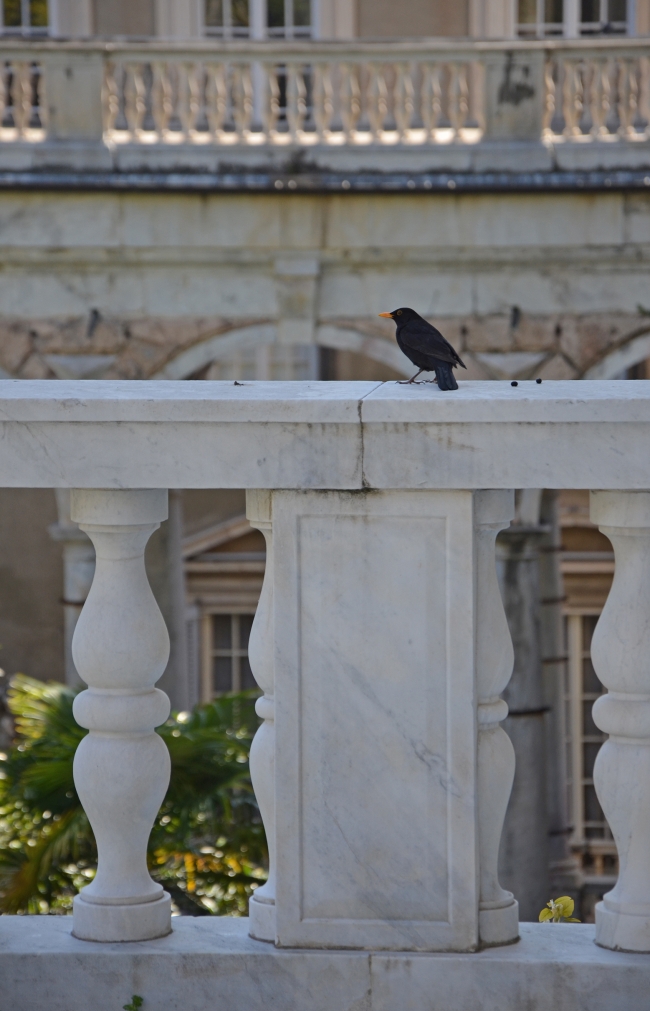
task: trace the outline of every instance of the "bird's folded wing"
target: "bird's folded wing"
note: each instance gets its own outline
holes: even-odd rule
[[[458,357],[451,346],[437,330],[428,324],[423,325],[416,321],[412,321],[400,331],[400,339],[407,347],[453,365],[458,361]]]

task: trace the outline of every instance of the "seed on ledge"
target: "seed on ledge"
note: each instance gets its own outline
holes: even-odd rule
[[[511,383],[512,388],[513,387],[517,387],[518,386],[518,382],[513,380]]]
[[[537,384],[541,384],[542,383],[542,379],[541,378],[537,378],[536,381]]]

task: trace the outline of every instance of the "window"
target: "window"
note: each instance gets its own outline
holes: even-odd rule
[[[523,36],[543,37],[563,34],[563,23],[564,19],[563,0],[519,0],[519,34]]]
[[[570,806],[574,831],[574,845],[587,846],[595,842],[612,842],[612,835],[597,798],[593,781],[593,773],[595,758],[606,737],[595,725],[592,715],[593,703],[606,691],[596,676],[591,660],[590,651],[591,641],[599,615],[595,614],[568,615],[567,622],[569,683],[567,697],[568,709],[570,789]]]
[[[292,38],[311,37],[311,0],[268,0],[267,15],[268,35],[271,37]]]
[[[47,0],[2,0],[0,7],[2,15],[2,34],[39,35],[48,35],[48,7]]]
[[[518,0],[518,32],[521,37],[542,37],[581,34],[579,35],[602,34],[625,34],[628,30],[628,9],[627,0]]]
[[[205,0],[205,34],[227,39],[236,38],[248,38],[250,34],[249,0]]]
[[[625,33],[627,29],[627,0],[581,0],[580,25],[581,34],[618,33]]]
[[[206,35],[225,39],[240,38],[309,38],[312,34],[312,0],[249,0],[204,0],[204,31]]]
[[[232,613],[228,614],[209,614],[204,617],[204,630],[205,640],[203,650],[203,669],[202,700],[207,701],[223,693],[243,691],[257,688],[248,659],[248,644],[254,616],[252,613]]]

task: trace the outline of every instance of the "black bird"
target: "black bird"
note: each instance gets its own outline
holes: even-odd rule
[[[391,318],[397,323],[396,340],[401,350],[419,370],[411,379],[399,382],[411,384],[415,382],[422,371],[434,371],[438,385],[441,390],[457,390],[458,386],[452,369],[459,365],[466,368],[459,355],[438,330],[412,309],[404,307],[393,311],[378,314],[383,317]],[[420,382],[431,382],[431,379]]]

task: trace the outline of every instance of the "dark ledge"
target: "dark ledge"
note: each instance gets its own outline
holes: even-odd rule
[[[327,193],[331,192],[468,193],[493,192],[560,192],[622,190],[650,190],[650,167],[644,170],[590,171],[379,173],[362,172],[339,173],[329,172],[277,173],[265,171],[243,171],[218,173],[179,171],[143,172],[124,171],[90,172],[60,171],[0,171],[0,189],[112,191],[221,192]]]

